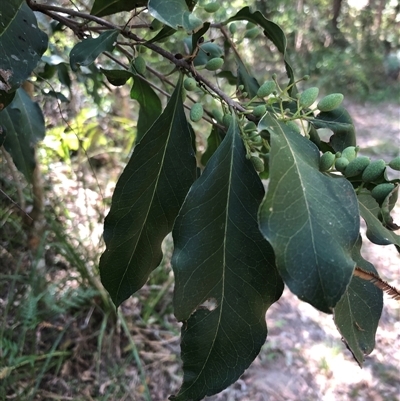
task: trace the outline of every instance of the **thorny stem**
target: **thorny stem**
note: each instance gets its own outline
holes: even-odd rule
[[[173,54],[153,43],[147,42],[136,35],[132,32],[115,25],[101,18],[85,13],[61,7],[37,3],[32,0],[26,0],[29,7],[34,11],[41,12],[62,23],[71,28],[78,36],[82,36],[84,30],[89,30],[82,25],[58,14],[59,13],[66,14],[74,17],[78,17],[88,21],[92,21],[107,28],[119,30],[121,35],[135,41],[159,54],[164,58],[175,64],[178,69],[190,72],[200,82],[210,89],[230,107],[240,112],[246,112],[245,108],[240,104],[231,99],[228,95],[202,75],[199,74],[192,64],[184,59],[179,59]]]

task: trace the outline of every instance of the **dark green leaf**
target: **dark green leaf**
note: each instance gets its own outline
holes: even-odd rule
[[[246,67],[243,63],[240,57],[236,57],[237,67],[238,65],[237,74],[237,86],[242,85],[244,85],[244,91],[248,93],[249,97],[251,98],[255,97],[260,86],[257,81],[254,77],[250,75]]]
[[[171,98],[164,111],[136,147],[116,186],[112,201],[111,209],[104,222],[104,237],[106,249],[100,260],[100,270],[102,282],[117,306],[144,285],[153,269],[158,266],[162,258],[161,243],[166,235],[171,231],[173,223],[187,193],[196,176],[196,163],[192,146],[191,130],[189,130],[182,103],[182,77],[181,77]]]
[[[72,71],[77,71],[80,66],[87,66],[93,63],[96,58],[104,51],[112,52],[115,46],[115,42],[119,34],[119,30],[110,30],[102,33],[96,38],[90,38],[86,39],[79,43],[74,46],[70,53],[70,63]]]
[[[328,128],[335,134],[331,136],[329,143],[334,151],[341,151],[347,147],[356,145],[356,139],[355,128],[351,117],[345,108],[341,107],[341,106],[329,112],[320,112],[315,120],[310,121],[315,128]]]
[[[0,33],[0,110],[11,103],[13,96],[10,94],[15,91],[29,76],[38,63],[42,55],[47,50],[48,39],[46,34],[38,28],[36,17],[25,1],[17,0],[0,1],[0,17],[1,15]]]
[[[168,26],[164,26],[161,30],[161,31],[156,34],[153,38],[148,41],[148,43],[154,43],[160,41],[167,38],[172,35],[176,32],[176,29],[174,29]]]
[[[133,73],[129,71],[125,70],[108,70],[101,68],[100,67],[100,71],[105,75],[107,79],[112,85],[116,86],[120,86],[124,85],[127,81],[129,79],[133,77]]]
[[[352,249],[358,237],[360,224],[357,199],[352,186],[348,180],[342,177],[333,177],[319,172],[319,152],[315,144],[299,134],[293,132],[285,125],[266,114],[259,124],[259,129],[269,130],[271,137],[270,168],[270,181],[267,194],[260,209],[260,227],[262,232],[274,248],[278,270],[291,291],[301,299],[327,313],[331,312],[346,290],[351,278],[355,264],[351,256]]]
[[[278,51],[284,56],[284,60],[287,74],[290,80],[290,84],[294,82],[294,76],[292,68],[289,63],[288,56],[286,50],[287,46],[287,42],[285,34],[279,26],[273,22],[265,18],[263,14],[259,11],[251,12],[250,7],[244,7],[234,16],[230,18],[227,22],[235,21],[240,20],[245,20],[251,22],[260,26],[264,29],[264,34],[267,38],[271,40],[273,44],[277,47]],[[294,88],[288,92],[292,93],[295,88]]]
[[[199,44],[198,42],[201,37],[207,32],[210,27],[210,23],[206,22],[200,30],[192,35],[192,49],[196,48]]]
[[[149,13],[158,20],[176,30],[182,28],[189,32],[195,31],[202,26],[199,20],[199,24],[195,23],[196,18],[189,10],[189,8],[185,0],[171,0],[167,1],[163,0],[149,0],[148,6]]]
[[[362,366],[364,359],[364,355],[371,353],[375,345],[375,335],[383,307],[383,292],[372,283],[355,276],[353,276],[349,286],[343,297],[338,303],[334,309],[334,316],[335,324],[358,363]],[[379,275],[373,265],[362,258],[360,253],[361,245],[361,236],[353,250],[353,258],[359,267],[366,271]]]
[[[137,123],[137,132],[135,142],[138,143],[157,118],[158,118],[162,110],[162,107],[160,99],[148,83],[139,75],[134,75],[134,82],[130,94],[131,98],[136,100],[140,103],[139,117]]]
[[[209,161],[202,175],[193,185],[180,211],[173,229],[174,249],[172,264],[175,276],[174,308],[177,319],[183,321],[181,350],[183,363],[184,379],[179,394],[170,398],[174,400],[201,400],[204,396],[215,394],[237,380],[258,354],[267,334],[265,315],[267,308],[280,297],[284,285],[275,268],[273,250],[260,233],[257,222],[257,211],[264,193],[263,186],[251,163],[246,157],[246,151],[239,132],[239,128],[236,121],[231,125],[225,138]]]
[[[113,14],[124,11],[130,11],[138,7],[147,6],[147,0],[95,0],[90,14],[100,17]]]
[[[207,139],[207,148],[201,158],[201,164],[205,167],[208,161],[215,152],[219,146],[222,141],[224,135],[221,131],[217,126],[213,126],[210,134]]]
[[[382,223],[379,219],[379,217],[381,210],[376,200],[371,196],[369,191],[365,192],[367,191],[358,193],[358,197],[360,212],[360,214],[365,221],[367,226],[367,230],[366,234],[368,239],[372,242],[379,245],[385,245],[394,244],[400,247],[400,236],[391,231],[384,227]]]
[[[27,93],[21,88],[17,91],[13,101],[7,108],[0,112],[0,127],[2,127],[4,140],[4,147],[11,155],[16,166],[24,175],[28,181],[31,181],[33,171],[36,165],[35,160],[34,145],[45,136],[45,128],[43,115],[41,110],[37,103],[33,102]]]

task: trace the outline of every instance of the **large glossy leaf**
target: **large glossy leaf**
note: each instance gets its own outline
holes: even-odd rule
[[[294,76],[292,68],[290,65],[288,57],[286,50],[287,46],[287,42],[285,34],[279,26],[273,22],[264,17],[262,13],[258,11],[252,12],[249,7],[244,7],[235,15],[227,20],[229,21],[246,20],[260,26],[264,29],[264,34],[267,38],[271,40],[278,50],[284,57],[285,66],[287,74],[290,80],[290,84],[294,82]],[[291,93],[294,88],[290,91]]]
[[[345,108],[341,107],[341,106],[331,111],[319,113],[315,120],[310,121],[315,128],[328,128],[334,133],[331,137],[329,143],[335,152],[341,151],[347,147],[356,145],[356,139],[355,128],[351,117]]]
[[[86,39],[79,43],[74,46],[70,53],[70,63],[72,71],[77,71],[80,66],[87,66],[93,63],[96,58],[103,52],[107,51],[112,52],[115,46],[115,42],[119,34],[119,30],[110,30],[102,33],[96,38],[90,38]]]
[[[137,134],[135,142],[138,143],[160,114],[162,109],[161,101],[148,82],[143,79],[140,75],[134,75],[134,82],[130,94],[131,98],[137,100],[140,105],[139,116],[137,123]]]
[[[371,196],[369,191],[367,191],[358,193],[358,197],[360,212],[360,214],[365,221],[367,226],[367,230],[366,234],[369,240],[374,243],[380,245],[387,245],[394,244],[400,247],[400,236],[391,231],[384,227],[382,223],[379,219],[379,217],[381,210],[376,200]]]
[[[174,29],[184,28],[188,32],[195,30],[197,31],[202,25],[201,21],[190,12],[187,2],[184,0],[171,0],[167,1],[163,0],[149,0],[148,5],[149,13],[155,18]]]
[[[45,131],[44,118],[41,110],[37,103],[33,102],[27,93],[21,88],[17,91],[13,101],[7,108],[0,112],[0,131],[4,131],[0,135],[0,141],[11,155],[16,166],[24,175],[28,181],[31,181],[33,171],[36,165],[35,160],[34,145],[45,136]]]
[[[118,306],[133,293],[141,288],[154,268],[158,266],[162,258],[161,242],[171,229],[176,216],[191,185],[196,177],[196,164],[192,144],[191,134],[185,115],[182,102],[182,78],[180,78],[175,90],[164,111],[136,147],[116,186],[112,201],[111,209],[104,222],[104,239],[107,247],[100,260],[101,281],[110,294],[114,303]]]
[[[178,394],[170,399],[176,400],[201,400],[204,396],[215,394],[237,380],[258,354],[267,334],[265,315],[267,308],[280,297],[284,285],[275,268],[273,250],[258,230],[257,211],[264,193],[262,184],[250,161],[245,157],[246,153],[236,120],[230,127],[224,140],[209,161],[202,175],[193,185],[176,220],[173,231],[174,249],[172,264],[175,276],[174,308],[177,319],[183,321],[181,350],[184,374],[183,384]]]
[[[48,39],[46,34],[38,28],[36,17],[32,11],[23,0],[4,0],[0,2],[0,67],[0,110],[9,104],[13,98],[12,93],[27,79],[39,61],[42,55],[47,50]]]
[[[334,316],[335,324],[358,363],[362,366],[364,359],[364,355],[371,353],[375,345],[375,336],[383,306],[383,292],[372,283],[355,276],[353,276],[349,286],[343,297],[338,303],[334,309]],[[353,258],[359,267],[366,271],[379,275],[372,264],[363,259],[360,253],[361,245],[361,236],[353,249]]]
[[[113,14],[124,11],[130,11],[138,7],[147,6],[147,0],[95,0],[95,1],[91,10],[91,14],[100,17]]]
[[[270,169],[270,181],[267,194],[260,209],[259,217],[261,231],[274,248],[278,270],[291,291],[301,299],[311,304],[322,311],[329,313],[343,295],[350,281],[355,265],[351,255],[352,249],[358,237],[360,224],[357,199],[351,183],[343,177],[333,177],[319,172],[319,152],[315,144],[299,134],[292,131],[285,125],[266,114],[259,124],[259,129],[269,130],[271,136]]]

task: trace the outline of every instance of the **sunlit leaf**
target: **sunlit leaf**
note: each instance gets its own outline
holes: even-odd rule
[[[335,323],[338,329],[357,362],[362,366],[364,359],[364,355],[371,353],[375,345],[375,336],[383,306],[383,291],[370,282],[355,276],[353,276],[349,286],[343,297],[338,303],[334,309],[334,317]],[[363,259],[360,253],[361,245],[361,236],[353,249],[353,258],[359,267],[366,271],[371,272],[377,275],[377,271],[372,264]]]
[[[348,180],[342,177],[333,177],[319,172],[319,151],[313,143],[304,137],[292,131],[285,125],[266,114],[260,122],[259,129],[269,130],[271,136],[270,169],[270,181],[267,194],[260,209],[259,217],[261,230],[274,249],[278,270],[291,291],[301,299],[326,312],[330,312],[343,295],[350,281],[355,266],[351,253],[359,233],[359,213],[356,195],[352,186]]]
[[[111,209],[104,222],[104,237],[106,249],[101,258],[99,267],[103,284],[110,294],[113,301],[117,306],[144,285],[153,269],[158,266],[162,258],[161,243],[166,235],[171,231],[173,223],[186,195],[196,176],[196,163],[192,146],[192,139],[184,111],[182,100],[182,77],[181,77],[172,96],[165,109],[136,147],[116,186],[112,201]]]
[[[171,0],[167,1],[163,0],[149,0],[148,7],[149,12],[152,16],[175,30],[182,28],[189,32],[196,31],[201,28],[202,24],[200,20],[191,13],[185,0]]]
[[[119,30],[110,30],[102,33],[96,38],[90,38],[86,39],[79,43],[74,46],[70,53],[70,63],[72,71],[77,71],[80,66],[87,66],[93,63],[96,58],[103,52],[107,51],[112,52],[115,46],[115,42],[119,34]]]
[[[264,194],[263,186],[251,163],[246,157],[246,152],[236,120],[230,127],[225,138],[209,161],[202,175],[193,185],[177,217],[173,231],[174,249],[172,264],[175,276],[174,308],[177,319],[183,321],[181,351],[184,375],[183,384],[178,394],[171,400],[201,400],[204,396],[215,394],[237,380],[258,354],[267,334],[265,315],[267,308],[281,296],[283,285],[274,265],[274,253],[259,231],[257,220],[257,211]]]
[[[17,0],[4,0],[0,2],[0,65],[0,110],[9,104],[13,99],[12,93],[27,79],[40,60],[42,55],[47,50],[48,39],[46,34],[38,28],[36,17],[25,1]]]

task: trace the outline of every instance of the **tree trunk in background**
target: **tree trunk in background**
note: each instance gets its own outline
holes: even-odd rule
[[[333,0],[333,13],[332,24],[335,32],[339,30],[338,25],[338,18],[340,14],[342,5],[342,0]]]

